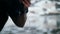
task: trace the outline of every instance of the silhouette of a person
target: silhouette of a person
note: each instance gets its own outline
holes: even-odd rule
[[[14,22],[16,26],[21,27],[23,27],[25,23],[26,19],[26,13],[28,12],[28,8],[30,5],[30,0],[0,0],[0,32],[2,30],[5,24],[8,19],[8,16],[10,16],[13,21]]]

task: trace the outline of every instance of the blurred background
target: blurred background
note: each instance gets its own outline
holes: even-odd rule
[[[1,34],[60,34],[60,0],[31,0],[31,5],[28,10],[30,11],[27,13],[27,20],[24,27],[22,28],[16,26],[13,22],[9,16],[9,18],[3,29],[0,33]]]

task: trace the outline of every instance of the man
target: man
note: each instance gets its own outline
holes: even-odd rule
[[[1,31],[5,24],[8,18],[9,15],[13,21],[14,22],[16,26],[21,27],[23,27],[25,23],[26,19],[26,13],[28,12],[28,8],[30,5],[30,0],[0,0],[0,31]]]

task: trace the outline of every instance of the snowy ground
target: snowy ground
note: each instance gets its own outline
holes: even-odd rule
[[[43,14],[48,14],[51,12],[59,12],[56,10],[55,3],[57,2],[52,2],[47,0],[45,1],[41,1],[37,0],[40,2],[36,3],[30,7],[29,8],[29,12],[27,14],[27,20],[24,27],[22,28],[16,26],[13,22],[9,16],[9,18],[3,29],[0,34],[47,34],[42,32],[48,32],[48,34],[53,34],[49,32],[52,31],[50,30],[57,29],[57,21],[60,22],[59,20],[60,18],[59,19],[60,15],[46,15]],[[43,17],[42,15],[43,15],[44,15]],[[60,23],[59,24],[60,26]],[[60,34],[60,33],[59,32],[59,34]]]

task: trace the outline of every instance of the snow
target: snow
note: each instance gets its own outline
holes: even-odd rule
[[[43,32],[50,32],[52,30],[57,28],[57,20],[60,19],[58,16],[54,15],[45,16],[41,16],[41,15],[48,14],[51,12],[57,12],[55,5],[55,2],[53,2],[46,0],[43,1],[43,0],[40,1],[38,0],[40,2],[36,3],[34,2],[37,0],[33,1],[35,0],[32,0],[32,3],[35,3],[33,7],[29,7],[29,12],[27,14],[27,19],[24,27],[22,28],[18,27],[15,25],[10,17],[9,18],[2,31],[1,30],[1,34],[43,34]],[[47,2],[47,3],[46,4],[46,2]]]

